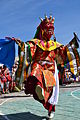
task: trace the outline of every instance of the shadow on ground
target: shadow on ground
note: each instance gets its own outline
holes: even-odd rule
[[[2,99],[6,98],[10,98],[21,97],[32,97],[30,96],[25,96],[27,95],[23,96],[18,96],[20,95],[16,96],[6,96],[2,97]]]
[[[46,120],[47,119],[46,116],[39,116],[29,112],[16,113],[16,114],[8,114],[8,115],[6,115],[8,117],[9,120]],[[0,119],[0,120],[2,120],[2,119]],[[4,117],[4,116],[3,116]],[[2,118],[2,117],[1,118]]]
[[[32,97],[32,95],[23,95],[25,96],[17,95],[10,95],[12,96],[8,95],[10,96],[6,95],[8,96],[5,95],[4,96],[0,96],[1,99],[10,98],[23,97]]]

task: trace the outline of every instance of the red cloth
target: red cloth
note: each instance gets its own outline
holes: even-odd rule
[[[49,70],[53,75],[55,72],[55,64],[54,60],[55,56],[54,51],[45,51],[38,47],[36,48],[36,52],[35,50],[35,46],[34,44],[33,46],[31,42],[31,49],[32,58],[33,62],[31,68],[31,73],[29,77],[28,77],[26,82],[25,80],[25,93],[28,94],[33,94],[34,99],[35,99],[43,104],[44,107],[50,111],[51,111],[53,107],[52,105],[48,103],[48,99],[49,99],[52,92],[53,86],[53,85],[49,87],[46,87],[45,82],[44,76],[43,74],[43,70]],[[35,91],[35,89],[37,85],[40,85],[42,88],[44,92],[44,100],[40,100],[37,95]]]

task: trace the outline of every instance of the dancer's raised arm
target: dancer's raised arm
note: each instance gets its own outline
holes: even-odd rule
[[[12,40],[16,42],[16,45],[17,43],[20,47],[21,46],[21,42],[22,42],[20,39],[12,37],[13,38],[6,36],[5,38],[9,40]]]

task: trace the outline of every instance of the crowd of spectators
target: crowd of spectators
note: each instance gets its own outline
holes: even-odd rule
[[[16,87],[15,78],[15,74],[18,67],[18,63],[17,59],[14,63],[13,68],[12,66],[12,71],[9,70],[8,67],[7,68],[4,64],[0,64],[0,95],[3,94],[9,94],[7,93],[15,91],[15,85]]]
[[[10,84],[12,80],[11,79],[11,75],[9,69],[5,66],[6,65],[0,64],[0,94],[9,93],[9,84]]]

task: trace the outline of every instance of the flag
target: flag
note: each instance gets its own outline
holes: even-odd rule
[[[69,42],[70,43],[66,45],[67,59],[67,65],[66,63],[67,67],[67,69],[68,67],[70,71],[75,75],[76,75],[78,71],[79,61],[79,54],[77,50],[78,47],[79,49],[78,39],[77,41],[76,36],[74,36],[74,38]]]
[[[5,39],[0,39],[0,63],[6,65],[9,69],[11,72],[12,68],[12,67],[14,63],[15,57],[15,42],[11,40]]]

